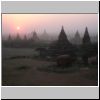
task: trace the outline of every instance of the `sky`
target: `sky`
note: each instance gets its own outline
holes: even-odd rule
[[[89,33],[91,34],[95,34],[96,33],[97,35],[98,29],[98,14],[2,14],[2,35],[4,36],[8,36],[9,34],[13,36],[16,36],[17,33],[22,36],[26,34],[27,35],[31,34],[31,32],[35,30],[39,36],[40,35],[44,32],[45,29],[47,33],[52,35],[55,34],[53,35],[59,34],[62,26],[63,24],[64,29],[66,33],[66,34],[70,34],[70,35],[75,33],[78,30],[80,34],[84,34],[85,28],[87,25]]]

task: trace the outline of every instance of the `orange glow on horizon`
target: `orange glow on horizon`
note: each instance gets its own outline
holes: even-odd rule
[[[17,26],[17,30],[20,30],[20,28],[21,27]]]
[[[66,33],[71,33],[71,34],[76,32],[77,29],[81,34],[83,34],[86,26],[88,27],[90,33],[96,33],[98,29],[98,14],[2,14],[2,31],[3,35],[8,35],[10,32],[12,35],[16,35],[17,32],[21,34],[19,35],[24,35],[24,34],[28,35],[29,34],[33,31],[34,31],[35,29],[38,34],[42,34],[45,29],[48,32],[46,33],[53,34],[59,34],[60,31],[63,24]]]

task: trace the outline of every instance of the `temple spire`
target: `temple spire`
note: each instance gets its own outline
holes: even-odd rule
[[[64,30],[64,29],[63,25],[62,28],[58,38],[58,41],[62,44],[68,44],[69,42],[66,34]]]
[[[88,28],[86,26],[85,31],[83,39],[83,44],[91,43],[90,36],[89,35]]]

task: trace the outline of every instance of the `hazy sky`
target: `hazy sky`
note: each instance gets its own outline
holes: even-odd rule
[[[96,14],[2,14],[2,34],[4,35],[8,35],[10,33],[12,35],[16,35],[16,33],[19,33],[21,35],[25,34],[27,35],[33,31],[35,30],[37,33],[38,34],[42,34],[44,30],[44,29],[48,32],[46,33],[53,34],[59,34],[59,33],[61,29],[61,27],[63,24],[66,34],[70,34],[75,33],[78,29],[80,34],[83,34],[85,30],[86,25],[87,26],[90,34],[97,33],[98,31],[98,15]]]

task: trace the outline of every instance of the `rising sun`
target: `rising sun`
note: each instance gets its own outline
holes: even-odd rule
[[[17,30],[20,30],[20,28],[21,27],[17,26]]]

